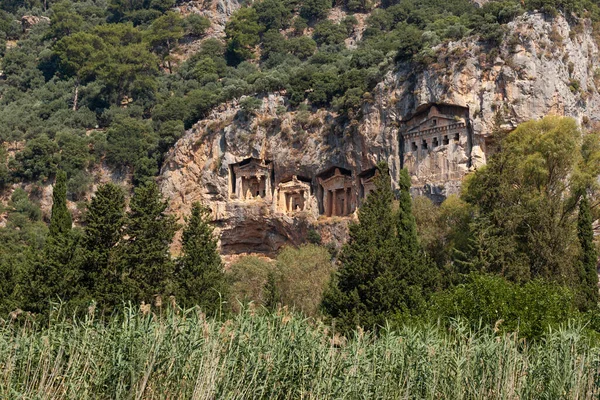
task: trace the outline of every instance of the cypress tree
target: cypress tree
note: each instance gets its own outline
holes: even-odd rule
[[[322,305],[325,312],[333,318],[338,329],[345,331],[354,329],[357,325],[371,327],[383,324],[387,318],[403,307],[394,284],[397,280],[397,264],[395,266],[397,242],[392,206],[393,196],[387,164],[381,163],[378,167],[378,174],[375,179],[376,188],[369,194],[358,211],[359,222],[351,224],[349,228],[349,239],[342,249],[339,260],[340,266],[324,294]]]
[[[48,235],[41,256],[35,255],[32,260],[33,268],[33,276],[26,294],[29,303],[27,307],[36,312],[42,312],[48,309],[50,301],[59,301],[68,302],[76,294],[79,277],[78,272],[74,265],[74,258],[76,243],[72,230],[72,219],[66,203],[66,172],[59,170],[56,175],[56,180],[53,189],[53,202]]]
[[[401,257],[405,259],[412,259],[416,257],[419,250],[418,238],[417,234],[416,223],[412,210],[412,199],[410,195],[410,177],[406,169],[401,169],[398,182],[399,186],[399,206],[396,219],[396,223],[397,235],[400,243]]]
[[[65,171],[59,170],[56,176],[56,181],[53,190],[53,203],[51,213],[51,217],[49,229],[49,236],[55,238],[67,235],[70,233],[72,226],[72,219],[66,203],[66,196],[67,192],[66,183],[67,177]]]
[[[112,307],[120,304],[125,300],[123,291],[122,272],[117,262],[117,253],[118,245],[121,239],[125,216],[125,197],[122,189],[115,184],[109,183],[100,186],[91,201],[85,217],[85,225],[82,243],[84,279],[84,285],[87,289],[90,297],[94,299],[104,307]]]
[[[580,201],[577,226],[578,238],[581,246],[580,267],[580,282],[579,307],[583,310],[589,310],[595,308],[598,303],[598,281],[597,268],[598,256],[594,242],[594,237],[592,224],[593,222],[589,202],[585,194]]]
[[[370,193],[358,211],[359,222],[350,226],[349,240],[342,250],[340,258],[340,267],[324,295],[322,307],[334,319],[337,327],[342,331],[348,331],[358,326],[373,328],[384,325],[387,319],[396,319],[408,314],[418,314],[424,311],[427,296],[436,286],[437,270],[421,248],[418,241],[410,194],[410,180],[406,170],[401,170],[399,182],[400,191],[398,212],[394,213],[392,208],[393,196],[387,164],[381,163],[378,167],[379,174],[376,178],[376,189]]]
[[[167,202],[163,200],[158,187],[155,182],[151,181],[135,189],[134,195],[130,203],[130,209],[127,214],[124,232],[124,240],[120,253],[120,264],[123,269],[126,279],[125,286],[129,292],[129,298],[133,301],[151,303],[156,295],[167,295],[173,293],[173,281],[174,265],[170,257],[169,248],[177,227],[174,217],[166,214]]]
[[[192,211],[182,234],[182,256],[178,259],[177,278],[179,300],[188,305],[199,305],[206,314],[213,315],[220,310],[222,299],[227,299],[227,287],[222,263],[217,248],[217,239],[214,234],[213,228],[210,224],[210,210],[199,203],[193,203]]]
[[[410,177],[407,169],[401,169],[399,176],[399,206],[396,215],[397,254],[396,264],[399,270],[398,285],[405,307],[414,314],[422,313],[426,306],[425,299],[438,285],[439,272],[432,261],[427,256],[419,244],[415,219],[412,210],[412,199],[410,195]]]

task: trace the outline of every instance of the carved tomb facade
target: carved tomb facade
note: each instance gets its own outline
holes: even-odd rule
[[[318,179],[319,184],[322,189],[322,198],[323,214],[328,217],[335,216],[347,216],[354,212],[355,206],[355,202],[352,177],[350,171],[344,170],[339,168],[335,168],[332,173],[331,171],[321,174]]]
[[[230,166],[230,196],[235,199],[247,201],[257,199],[261,199],[272,200],[272,163],[268,161],[254,158],[250,158],[238,163]]]
[[[418,108],[416,114],[402,123],[400,133],[402,153],[401,159],[403,166],[407,168],[411,176],[412,184],[418,186],[448,182],[462,179],[470,167],[470,156],[471,140],[469,130],[469,112],[467,108],[453,105],[433,104]]]

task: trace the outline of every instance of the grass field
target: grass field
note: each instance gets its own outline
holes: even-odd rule
[[[474,332],[458,323],[451,324],[450,329],[435,327],[407,327],[375,336],[360,332],[348,339],[333,335],[325,325],[282,310],[272,314],[247,310],[227,321],[206,320],[197,310],[174,312],[168,310],[156,315],[129,309],[121,315],[102,321],[91,318],[73,322],[62,319],[40,327],[30,323],[0,322],[0,399],[240,399],[263,398],[286,399],[395,399],[399,398],[448,399],[590,399],[600,396],[600,348],[591,345],[580,328],[567,328],[549,333],[540,341],[530,344],[514,335],[497,336],[491,328]]]

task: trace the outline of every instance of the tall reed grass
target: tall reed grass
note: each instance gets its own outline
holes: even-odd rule
[[[600,349],[590,344],[578,327],[550,332],[540,341],[531,344],[510,334],[499,336],[490,328],[473,331],[457,322],[449,328],[407,326],[397,331],[382,332],[377,336],[359,331],[349,339],[333,335],[325,324],[283,310],[270,314],[249,309],[226,321],[207,319],[196,309],[176,312],[168,310],[156,315],[130,308],[122,314],[104,321],[91,318],[71,321],[58,318],[42,327],[28,322],[7,321],[0,323],[0,399],[244,399],[265,398],[288,399],[590,399],[600,396]]]

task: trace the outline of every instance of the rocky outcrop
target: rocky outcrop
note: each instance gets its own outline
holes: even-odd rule
[[[50,18],[44,16],[24,15],[21,19],[21,24],[23,32],[26,32],[30,30],[33,26],[38,24],[42,22],[45,23],[49,24],[50,22]]]
[[[241,6],[237,0],[193,0],[183,2],[173,9],[184,16],[192,14],[198,14],[204,16],[210,20],[211,24],[206,36],[209,37],[224,37],[225,26],[230,16]]]
[[[326,110],[285,112],[285,95],[277,94],[268,95],[254,117],[242,112],[237,102],[222,105],[188,131],[169,154],[163,168],[161,182],[163,192],[170,198],[172,211],[181,216],[188,215],[193,201],[201,201],[211,208],[221,236],[221,246],[225,254],[245,252],[275,252],[282,244],[302,242],[310,228],[321,231],[325,240],[344,241],[343,235],[324,232],[337,222],[346,224],[351,217],[323,218],[323,199],[317,177],[322,173],[336,167],[349,171],[354,181],[354,193],[345,200],[361,204],[360,174],[384,159],[390,165],[394,189],[399,170],[405,163],[405,143],[399,144],[406,121],[426,105],[457,105],[468,111],[462,121],[469,130],[452,145],[441,143],[439,147],[425,147],[427,153],[440,152],[418,164],[413,175],[415,190],[438,199],[458,190],[463,175],[485,163],[490,138],[497,129],[509,129],[526,120],[539,118],[550,113],[575,117],[585,128],[597,124],[600,110],[598,52],[590,22],[585,20],[569,23],[562,16],[552,19],[538,13],[531,13],[518,18],[507,26],[507,38],[501,48],[492,48],[471,38],[438,46],[434,62],[425,67],[402,65],[388,74],[367,98],[358,121],[341,121],[335,113]],[[271,162],[273,166],[273,185],[293,175],[306,177],[310,182],[317,205],[307,212],[290,215],[281,212],[272,199],[259,198],[244,202],[231,196],[230,166],[250,157]],[[461,173],[444,175],[444,169],[431,159],[449,160],[456,163]]]

